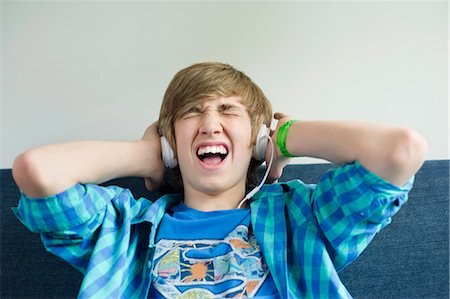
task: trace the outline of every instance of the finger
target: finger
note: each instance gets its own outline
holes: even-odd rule
[[[146,190],[153,191],[153,185],[150,179],[146,178],[144,179],[145,183],[145,187],[148,189]]]
[[[154,180],[149,178],[145,178],[145,184],[146,188],[150,191],[154,191],[158,189],[160,185]]]
[[[269,177],[267,178],[265,183],[267,184],[271,184],[278,183],[278,178],[273,178]]]
[[[270,133],[269,136],[274,136],[272,135],[276,132],[275,131],[274,129],[270,129]]]
[[[287,116],[285,114],[280,112],[276,112],[275,114],[274,112],[274,118],[277,120],[279,120]]]

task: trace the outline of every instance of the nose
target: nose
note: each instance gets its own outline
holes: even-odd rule
[[[206,135],[213,135],[222,133],[223,129],[221,124],[220,117],[218,116],[213,112],[208,112],[203,114],[201,123],[200,128],[200,133]]]

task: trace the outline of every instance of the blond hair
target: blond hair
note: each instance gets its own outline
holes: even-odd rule
[[[252,144],[255,143],[259,127],[263,124],[270,127],[272,115],[272,109],[270,103],[260,88],[247,76],[242,72],[227,64],[215,62],[205,62],[192,65],[178,72],[171,81],[165,93],[160,111],[159,122],[159,133],[167,138],[169,143],[175,152],[176,146],[174,124],[177,119],[191,108],[208,100],[220,96],[239,96],[243,105],[247,107],[247,111],[251,119],[252,135]],[[247,184],[254,184],[256,180],[256,169],[262,162],[256,162],[252,158],[247,179]],[[172,187],[176,188],[172,183]]]

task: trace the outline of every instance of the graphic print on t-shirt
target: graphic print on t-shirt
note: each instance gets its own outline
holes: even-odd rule
[[[162,239],[157,242],[154,259],[155,265],[152,273],[153,287],[166,298],[240,298],[254,296],[269,274],[268,269],[255,238],[253,234],[248,232],[248,228],[244,225],[238,225],[224,240],[172,240]]]

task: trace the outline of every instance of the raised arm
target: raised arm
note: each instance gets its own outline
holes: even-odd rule
[[[350,163],[356,160],[366,168],[393,184],[399,186],[405,183],[421,166],[425,160],[427,149],[427,144],[424,138],[412,129],[401,127],[361,122],[337,121],[296,121],[289,129],[286,140],[286,148],[288,152],[296,156],[306,156],[324,159],[336,164]],[[283,158],[278,148],[277,148],[275,167],[273,171],[273,178],[281,175],[282,169],[289,159]],[[274,142],[279,128],[291,118],[281,113],[276,113],[274,118],[278,120],[277,128],[272,136]]]
[[[114,178],[129,176],[146,177],[148,181],[153,182],[152,186],[157,186],[162,179],[163,173],[159,139],[156,128],[157,124],[153,123],[146,131],[142,140],[134,141],[82,141],[48,145],[30,150],[17,157],[13,165],[13,176],[20,189],[30,197],[44,197],[62,192],[76,183],[101,183]]]

